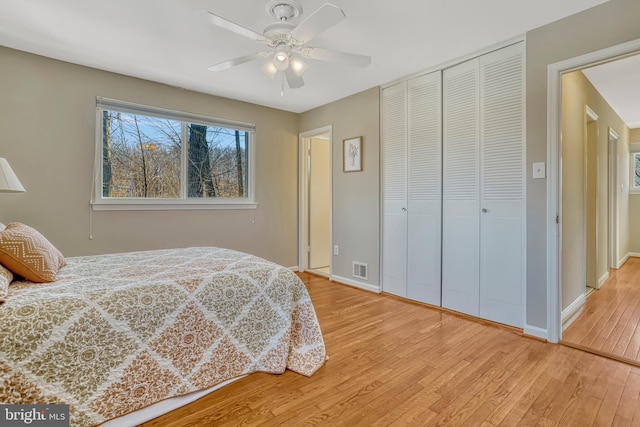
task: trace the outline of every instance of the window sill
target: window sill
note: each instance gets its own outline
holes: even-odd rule
[[[258,203],[251,201],[212,202],[208,200],[196,200],[192,201],[180,200],[165,200],[161,201],[155,200],[137,200],[133,201],[113,200],[103,200],[91,202],[92,211],[162,211],[185,210],[234,210],[257,209]]]

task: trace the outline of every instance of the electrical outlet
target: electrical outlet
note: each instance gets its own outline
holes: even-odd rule
[[[334,245],[334,247],[333,254],[337,256],[338,254],[339,256],[339,247],[338,245]]]

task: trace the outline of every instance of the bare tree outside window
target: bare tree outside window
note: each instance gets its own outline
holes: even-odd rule
[[[634,167],[635,165],[634,172],[634,187],[638,189],[640,189],[640,153],[634,153]]]
[[[247,184],[248,144],[249,132],[128,113],[104,110],[102,114],[102,197],[114,198],[247,198]],[[181,171],[181,154],[186,147],[187,169]],[[184,191],[180,184],[186,182]],[[187,141],[183,148],[183,139]]]

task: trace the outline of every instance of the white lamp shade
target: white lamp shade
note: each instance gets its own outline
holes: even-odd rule
[[[0,192],[24,192],[26,191],[17,177],[6,159],[0,157]]]

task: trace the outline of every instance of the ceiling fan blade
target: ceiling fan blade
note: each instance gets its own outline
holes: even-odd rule
[[[304,86],[304,82],[302,77],[297,75],[291,67],[289,67],[283,71],[288,82],[288,86],[292,89],[300,88],[300,87]]]
[[[365,67],[371,64],[371,57],[369,56],[355,54],[320,48],[306,47],[300,50],[301,57],[312,59],[331,62],[336,62],[358,67]]]
[[[291,32],[291,36],[300,42],[305,43],[337,24],[346,18],[346,16],[342,10],[338,7],[329,3],[326,3],[303,21],[295,28]]]
[[[211,12],[206,11],[202,10],[204,11],[200,11],[201,15],[206,21],[215,25],[219,27],[256,41],[264,42],[265,38],[263,35],[242,26],[217,15]]]
[[[213,65],[212,65],[207,68],[211,71],[222,71],[241,64],[269,56],[271,54],[268,52],[260,52],[236,58]]]

